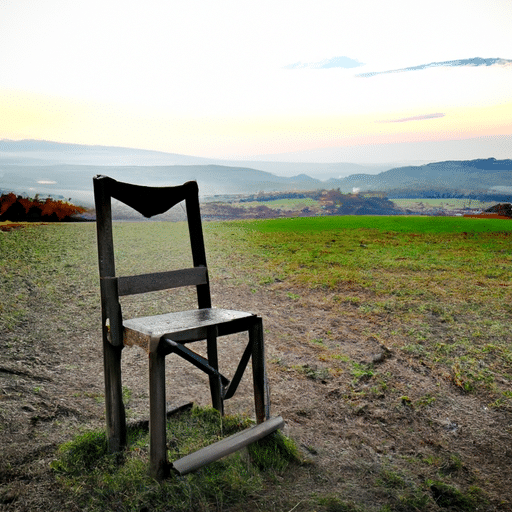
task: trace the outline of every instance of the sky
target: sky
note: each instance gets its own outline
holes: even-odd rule
[[[0,0],[0,139],[31,139],[140,148],[211,158],[252,159],[276,157],[335,161],[337,148],[357,149],[362,160],[376,148],[425,143],[474,139],[475,143],[460,145],[483,157],[512,158],[512,38],[510,34],[511,0],[371,0],[345,1],[145,0]],[[487,148],[491,140],[493,155]]]

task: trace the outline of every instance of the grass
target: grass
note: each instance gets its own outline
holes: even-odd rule
[[[92,224],[78,226],[74,224],[60,225],[54,224],[43,226],[31,226],[6,233],[0,232],[0,331],[12,331],[20,323],[28,321],[35,312],[28,305],[34,296],[38,299],[42,310],[50,303],[55,308],[63,299],[68,301],[71,296],[77,307],[90,307],[97,304],[98,297],[95,285],[97,281],[97,272],[93,265],[96,259]]]
[[[464,198],[444,198],[442,199],[426,198],[421,199],[392,199],[391,201],[401,208],[408,208],[417,205],[421,203],[427,206],[434,207],[442,207],[446,209],[477,208],[484,209],[497,203],[493,202],[488,202]]]
[[[263,491],[267,481],[284,472],[290,464],[299,462],[298,450],[292,441],[279,433],[250,445],[246,451],[233,454],[193,473],[182,477],[173,475],[162,483],[157,483],[148,476],[148,462],[149,436],[147,431],[129,428],[129,443],[124,453],[115,455],[108,452],[106,437],[104,431],[87,431],[59,448],[58,458],[52,462],[52,468],[63,486],[69,489],[78,505],[90,511],[117,510],[150,510],[199,511],[216,510],[242,503],[249,498],[264,507],[265,498]],[[251,423],[248,419],[237,416],[226,416],[221,419],[216,410],[196,407],[190,411],[168,421],[169,457],[171,461],[231,434],[248,427]]]
[[[264,205],[271,209],[294,210],[299,210],[306,207],[313,208],[320,208],[320,201],[310,198],[295,198],[291,199],[283,199],[268,201],[260,201],[244,202],[239,205],[245,208],[250,207],[254,207]]]
[[[485,221],[467,218],[347,217],[322,217],[251,222],[245,225],[245,232],[253,254],[258,256],[260,262],[257,280],[269,287],[273,276],[276,288],[293,287],[294,293],[288,291],[287,295],[297,300],[307,296],[307,292],[295,293],[297,289],[324,290],[330,300],[351,304],[364,316],[375,319],[393,316],[394,346],[404,350],[427,363],[441,366],[455,385],[465,392],[490,392],[499,405],[508,402],[507,389],[497,384],[497,377],[506,377],[510,373],[512,329],[512,224],[507,221]],[[382,331],[371,333],[383,339],[390,339],[389,325],[381,321]],[[364,294],[364,300],[358,299],[357,294]]]
[[[265,233],[277,232],[296,233],[329,230],[356,230],[363,229],[372,231],[422,234],[427,233],[496,232],[510,232],[511,228],[504,221],[493,219],[477,219],[454,217],[418,217],[396,216],[332,216],[301,218],[264,220],[247,223],[228,223],[234,225],[244,225],[248,229]]]

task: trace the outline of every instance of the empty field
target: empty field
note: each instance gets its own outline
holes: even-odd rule
[[[285,432],[300,449],[302,462],[291,462],[284,468],[266,469],[257,485],[248,485],[254,471],[215,480],[216,491],[206,496],[197,491],[192,480],[182,488],[190,491],[176,510],[240,510],[388,512],[393,511],[503,511],[512,508],[512,305],[512,229],[507,221],[440,217],[375,217],[353,216],[204,223],[214,305],[254,311],[263,315],[273,412],[286,420]],[[0,506],[10,510],[166,510],[165,490],[153,482],[119,487],[128,468],[123,462],[108,462],[111,474],[104,474],[105,461],[73,475],[73,484],[57,471],[58,446],[88,432],[100,432],[104,423],[103,386],[95,227],[92,223],[33,226],[0,234],[0,420],[2,460],[0,464]],[[162,270],[182,264],[184,224],[167,222],[116,223],[114,235],[120,246],[117,268],[120,274]],[[129,422],[147,419],[147,360],[137,349],[125,349],[125,389]],[[168,364],[168,399],[173,405],[191,401],[205,407],[210,399],[204,376],[173,359]],[[151,314],[194,304],[187,295],[161,292],[127,301],[126,314]],[[226,403],[228,414],[252,415],[251,379],[242,381],[239,396]],[[229,376],[239,343],[226,338],[221,343],[220,361]],[[148,462],[147,441],[138,437],[130,453],[136,458],[139,478]],[[249,469],[250,454],[240,463]]]

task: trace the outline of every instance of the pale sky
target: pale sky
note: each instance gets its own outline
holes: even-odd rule
[[[216,158],[252,158],[262,155],[380,143],[445,140],[512,135],[512,0],[369,0],[347,1],[143,0],[0,0],[0,139],[36,139],[85,144],[113,145]]]

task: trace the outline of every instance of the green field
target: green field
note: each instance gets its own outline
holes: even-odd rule
[[[306,207],[319,207],[319,201],[311,198],[295,198],[291,199],[283,199],[268,201],[255,201],[239,203],[241,207],[255,207],[259,206],[264,205],[272,209],[295,210],[299,210]]]
[[[485,209],[497,203],[493,202],[488,202],[464,198],[443,198],[439,199],[433,198],[420,198],[416,199],[391,199],[398,206],[404,208],[410,208],[422,202],[426,206],[437,208],[442,207],[448,210],[453,209],[471,208],[474,209]]]
[[[353,302],[367,314],[396,315],[394,337],[402,349],[420,354],[431,362],[441,362],[449,368],[459,364],[462,384],[467,389],[483,387],[493,391],[498,401],[510,398],[509,390],[496,388],[490,367],[510,377],[512,327],[512,227],[508,221],[442,217],[359,217],[331,217],[251,222],[246,228],[253,251],[261,260],[260,283],[284,282],[305,289],[324,289],[334,292],[333,300]],[[438,338],[438,323],[443,322],[446,337],[455,339],[449,346]],[[386,325],[382,331],[373,333],[385,340],[389,335]],[[489,367],[481,368],[481,360],[489,361]],[[357,297],[362,291],[364,298]]]
[[[263,232],[272,232],[295,233],[307,231],[344,230],[375,230],[379,232],[392,232],[421,234],[428,233],[451,233],[455,234],[466,233],[495,232],[512,232],[512,227],[506,221],[491,219],[483,219],[452,217],[418,217],[396,216],[361,216],[328,216],[317,218],[306,218],[278,219],[266,221],[254,221],[247,229]]]

